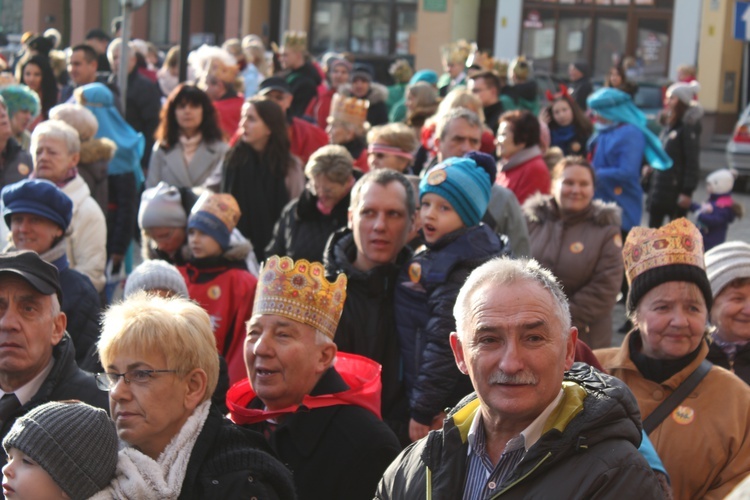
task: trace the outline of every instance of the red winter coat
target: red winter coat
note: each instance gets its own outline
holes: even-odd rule
[[[544,161],[540,150],[538,154],[534,155],[527,160],[510,166],[513,162],[513,158],[498,172],[496,183],[511,190],[516,196],[521,206],[529,196],[537,192],[544,194],[550,194],[551,184],[551,179],[548,167]],[[531,152],[534,147],[520,151],[517,155],[521,155],[527,152]]]

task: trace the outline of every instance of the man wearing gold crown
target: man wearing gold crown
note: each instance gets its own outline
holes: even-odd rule
[[[235,422],[263,433],[278,456],[293,472],[295,486],[299,499],[371,499],[384,470],[401,449],[396,437],[380,419],[380,366],[367,358],[338,352],[333,340],[346,296],[347,277],[341,273],[334,281],[327,281],[323,264],[275,256],[267,260],[260,276],[252,316],[248,324],[245,351],[248,378],[232,387],[226,396],[231,418]]]
[[[293,98],[288,114],[293,117],[302,117],[310,101],[317,96],[317,87],[322,82],[322,77],[314,65],[308,60],[307,37],[306,32],[287,31],[284,36],[284,41],[279,53],[279,58],[282,68],[286,71],[283,75],[290,87]]]
[[[344,146],[354,160],[353,166],[365,172],[369,170],[367,159],[367,142],[365,136],[370,127],[367,121],[367,114],[370,103],[366,100],[350,97],[345,97],[337,92],[333,97],[328,123],[326,130],[331,144]]]
[[[454,43],[441,47],[441,53],[443,68],[445,72],[436,83],[441,97],[445,97],[450,91],[457,87],[465,85],[467,75],[465,69],[467,59],[471,51],[471,46],[464,40],[459,40]]]

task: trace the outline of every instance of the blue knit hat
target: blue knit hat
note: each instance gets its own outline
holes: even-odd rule
[[[4,207],[2,213],[8,226],[10,227],[11,215],[15,213],[26,213],[41,216],[53,222],[66,231],[72,219],[72,202],[68,196],[52,183],[46,180],[33,179],[35,180],[23,180],[4,187],[0,193]]]
[[[489,202],[491,186],[490,181],[490,175],[472,159],[454,157],[443,161],[428,172],[420,183],[420,200],[426,193],[435,193],[448,201],[467,227],[475,226],[480,222],[486,211]]]
[[[421,81],[423,81],[433,85],[436,85],[438,81],[438,76],[435,71],[426,69],[418,71],[413,75],[409,81],[408,85],[413,85]]]
[[[239,206],[235,198],[230,194],[223,193],[219,194],[206,191],[195,203],[188,221],[188,229],[197,229],[214,239],[225,252],[229,247],[230,237],[240,217],[241,213]]]

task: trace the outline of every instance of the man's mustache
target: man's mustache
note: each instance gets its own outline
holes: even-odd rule
[[[490,376],[489,381],[490,384],[499,384],[522,385],[536,385],[538,381],[537,377],[533,373],[527,372],[523,372],[511,375],[501,371],[497,371]]]

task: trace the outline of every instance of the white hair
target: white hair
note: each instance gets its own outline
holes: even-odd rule
[[[39,140],[43,137],[49,137],[64,140],[69,154],[80,153],[80,140],[79,133],[71,126],[64,122],[56,120],[47,120],[38,124],[32,133],[30,143],[30,151],[36,164],[36,151]]]
[[[464,339],[468,333],[473,296],[478,289],[487,284],[506,286],[521,282],[529,282],[538,284],[549,292],[556,306],[554,311],[563,327],[563,338],[568,339],[571,326],[571,317],[567,299],[557,279],[550,271],[543,267],[535,259],[512,259],[508,257],[502,257],[493,259],[477,268],[471,273],[462,287],[456,300],[453,311],[457,330],[460,338]]]

